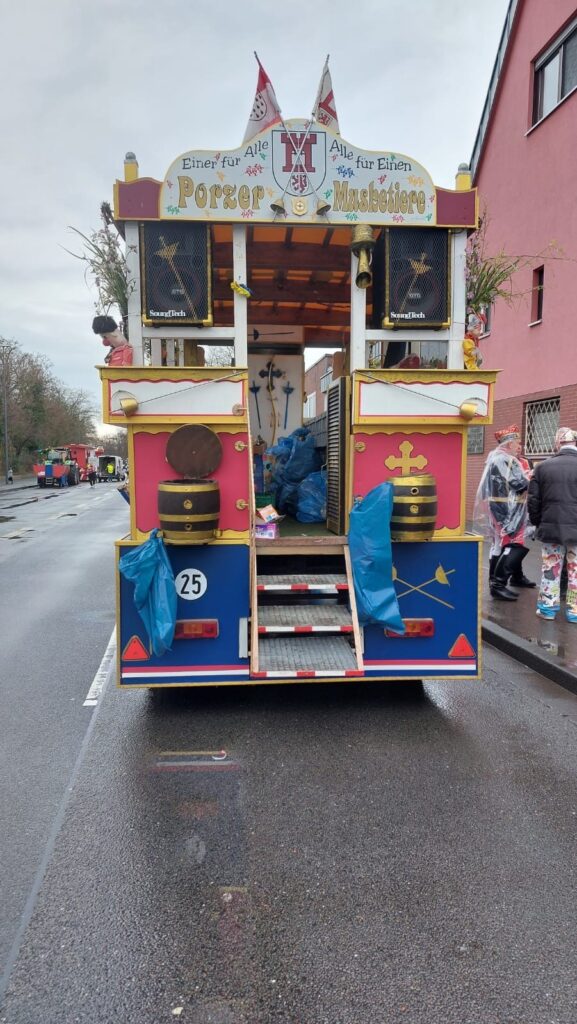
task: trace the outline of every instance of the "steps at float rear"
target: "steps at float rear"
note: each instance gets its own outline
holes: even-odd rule
[[[265,552],[256,548],[254,553],[253,618],[251,625],[251,674],[259,678],[337,678],[362,675],[361,636],[357,618],[348,547],[345,542],[333,543],[328,552],[311,540],[308,544],[294,545],[289,553],[279,547],[267,546]]]

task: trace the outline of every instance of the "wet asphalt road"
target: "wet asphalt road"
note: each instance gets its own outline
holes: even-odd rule
[[[120,693],[109,682],[82,748],[60,831],[46,853],[47,870],[12,976],[1,1018],[2,1024],[149,1023],[178,1020],[194,1024],[573,1024],[577,1018],[576,946],[577,698],[489,649],[483,683],[443,682],[428,684],[422,697],[395,687],[310,685],[181,691],[170,694]]]
[[[1,710],[0,767],[0,992],[47,844],[94,710],[82,705],[114,626],[114,539],[128,527],[127,506],[112,488],[103,485],[99,490],[84,486],[67,489],[48,497],[37,489],[0,489],[0,702]]]
[[[397,1024],[573,1024],[577,1018],[576,948],[577,698],[488,649],[483,683],[428,683],[423,696],[397,687],[308,685],[183,691],[170,694],[119,693],[110,680],[96,709],[82,704],[114,625],[112,539],[122,534],[128,511],[117,494],[78,488],[45,502],[13,508],[14,519],[0,524],[0,607],[3,641],[0,683],[2,697],[0,946],[3,962],[15,962],[0,1015],[2,1024],[184,1021],[196,1024]]]

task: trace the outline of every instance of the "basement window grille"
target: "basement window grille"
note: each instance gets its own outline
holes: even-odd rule
[[[530,402],[525,405],[525,455],[529,457],[545,457],[554,454],[554,437],[559,426],[560,414],[560,398],[556,397],[536,402]]]

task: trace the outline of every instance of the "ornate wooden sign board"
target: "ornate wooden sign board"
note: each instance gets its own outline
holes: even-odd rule
[[[322,125],[302,120],[291,120],[284,126],[273,126],[236,150],[218,151],[190,150],[174,160],[159,188],[156,217],[162,220],[189,220],[266,223],[276,220],[287,223],[342,224],[361,222],[377,225],[441,225],[475,223],[476,195],[473,189],[460,195],[468,198],[456,216],[449,219],[443,209],[439,217],[439,201],[455,193],[435,187],[428,172],[413,159],[390,151],[367,151],[354,146]],[[119,213],[130,219],[138,212],[127,208]],[[150,217],[151,213],[141,207],[140,216]],[[150,200],[154,183],[148,178]]]

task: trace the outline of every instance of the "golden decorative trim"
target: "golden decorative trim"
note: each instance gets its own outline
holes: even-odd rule
[[[190,484],[182,486],[170,486],[163,483],[158,483],[158,490],[167,493],[183,493],[189,495],[192,493],[196,493],[219,490],[219,486],[217,482],[203,484],[194,482]]]
[[[424,516],[398,517],[392,516],[390,522],[393,523],[399,523],[408,526],[414,524],[434,524],[436,520],[436,515],[431,516]]]
[[[405,496],[394,494],[393,499],[393,504],[411,504],[434,503],[438,502],[437,495],[424,495],[420,494],[417,496]]]
[[[189,523],[211,521],[218,520],[219,512],[214,512],[211,514],[187,515],[169,514],[159,514],[159,519],[161,523],[166,522],[185,522]]]
[[[424,531],[417,536],[413,533],[397,532],[393,533],[391,530],[391,540],[398,542],[425,542],[431,540],[434,531],[431,531],[430,536]]]
[[[184,545],[191,546],[198,542],[205,542],[214,539],[214,531],[194,532],[182,536],[170,535],[167,531],[163,531],[163,539],[166,544],[177,545]]]
[[[406,476],[390,478],[393,484],[402,486],[423,487],[436,487],[436,478],[430,474],[424,474],[422,475]]]

